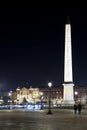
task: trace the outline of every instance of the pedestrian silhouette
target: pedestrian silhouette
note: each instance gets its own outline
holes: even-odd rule
[[[78,114],[80,115],[81,114],[82,106],[80,101],[78,104]]]
[[[74,112],[76,115],[77,111],[77,104],[75,102],[74,107]]]

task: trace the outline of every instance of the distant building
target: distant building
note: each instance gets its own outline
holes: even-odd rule
[[[45,87],[37,88],[31,88],[33,87],[27,88],[26,87],[20,88],[18,87],[14,93],[13,91],[13,96],[12,96],[15,103],[17,104],[32,103],[38,103],[39,102],[44,103],[48,103],[49,99],[49,88]],[[57,87],[59,88],[55,87],[57,88],[52,88],[51,91],[51,103],[54,104],[60,104],[62,101],[62,96],[63,94],[62,87]]]
[[[30,87],[29,88],[23,87],[22,88],[18,87],[17,88],[14,92],[11,91],[6,93],[2,96],[0,97],[5,97],[6,100],[6,97],[9,97],[8,104],[10,103],[15,104],[20,104],[33,103],[37,103],[39,102],[44,103],[48,103],[49,101],[49,90],[48,86],[42,86],[38,88],[34,88]],[[51,88],[51,103],[54,104],[61,104],[63,100],[63,86],[55,86]],[[87,104],[87,87],[75,86],[74,87],[74,100],[78,102],[79,101],[80,101],[85,104]],[[1,104],[3,104],[3,98],[1,98],[0,103]]]
[[[40,93],[39,88],[31,88],[33,87],[28,88],[28,89],[24,87],[23,88],[19,88],[19,86],[16,90],[17,96],[16,101],[15,99],[16,104],[20,104],[29,103],[33,103],[40,102],[40,95],[41,97]]]
[[[55,87],[51,88],[51,103],[54,104],[61,104],[63,97],[63,91],[62,86],[60,87]],[[42,97],[41,101],[42,99],[42,102],[47,102],[48,104],[49,98],[49,88],[47,87],[43,87],[39,89],[41,90],[40,91],[43,93]]]

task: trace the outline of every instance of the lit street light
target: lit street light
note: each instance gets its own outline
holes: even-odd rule
[[[43,105],[42,101],[43,99],[43,92],[42,92],[40,93],[41,97],[40,100],[41,98],[41,110],[43,108],[42,104]]]
[[[51,91],[52,83],[50,82],[48,83],[49,89],[49,109],[47,114],[52,114],[51,109]]]
[[[79,100],[78,99],[78,92],[76,90],[74,94],[75,94],[75,101]]]

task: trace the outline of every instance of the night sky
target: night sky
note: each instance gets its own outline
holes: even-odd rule
[[[87,16],[86,9],[76,8],[55,8],[57,9],[51,8],[41,8],[19,9],[13,8],[15,9],[3,9],[0,13],[0,91],[3,91],[17,88],[17,86],[23,87],[24,85],[25,87],[28,82],[29,86],[36,87],[38,87],[43,85],[46,86],[48,82],[48,81],[52,81],[54,87],[56,84],[57,86],[62,85],[63,81],[64,61],[64,48],[65,30],[65,26],[67,14],[70,17],[72,33],[72,37],[73,69],[73,81],[75,85],[82,86],[87,86]]]

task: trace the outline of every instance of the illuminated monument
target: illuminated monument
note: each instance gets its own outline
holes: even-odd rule
[[[67,21],[65,27],[65,47],[64,62],[64,81],[63,88],[64,86],[63,95],[63,104],[67,105],[71,105],[74,104],[74,88],[73,79],[72,64],[72,53],[71,38],[71,27],[69,19],[69,17],[67,17]]]

